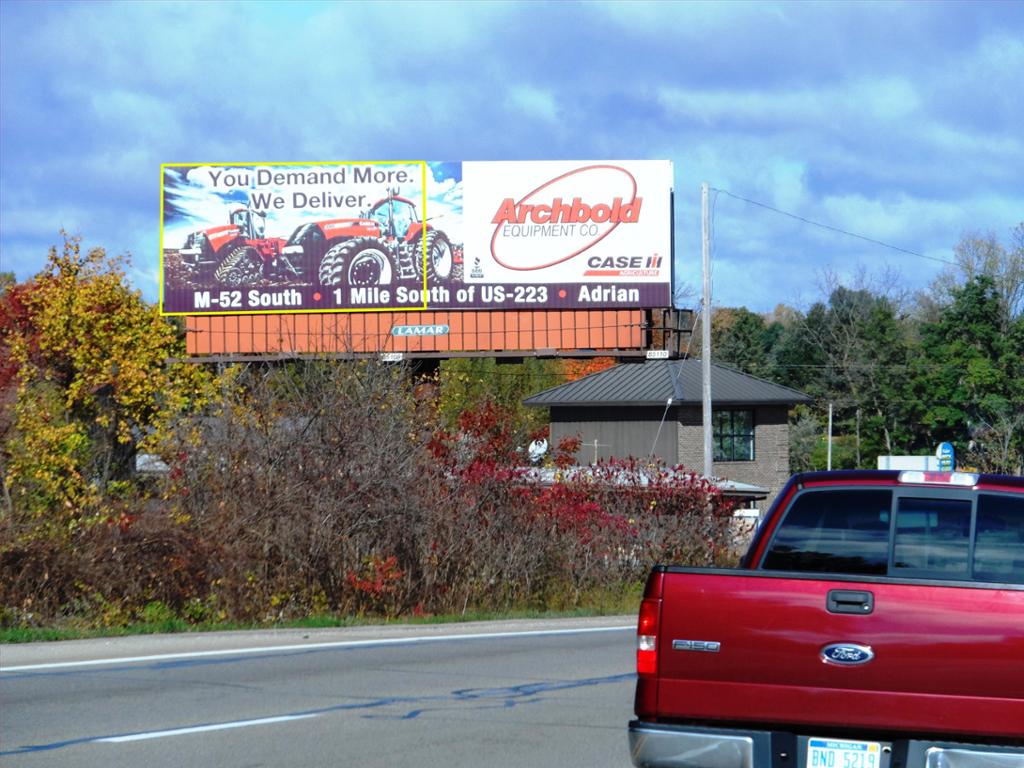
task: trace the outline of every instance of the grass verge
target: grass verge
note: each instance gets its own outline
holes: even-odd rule
[[[0,627],[0,644],[37,642],[155,634],[266,629],[305,628],[315,629],[388,624],[435,624],[493,620],[561,618],[634,614],[638,611],[643,585],[626,585],[618,590],[604,589],[582,595],[579,606],[568,609],[512,609],[505,611],[469,611],[458,614],[389,617],[368,615],[344,616],[330,614],[283,620],[270,620],[263,622],[217,622],[213,621],[194,623],[172,616],[156,621],[144,621],[115,626],[89,626],[80,619],[70,619],[65,622],[43,627]]]

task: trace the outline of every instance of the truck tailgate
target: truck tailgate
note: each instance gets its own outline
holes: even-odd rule
[[[1024,737],[1024,590],[930,583],[926,586],[888,580],[824,580],[784,574],[672,568],[664,576],[662,611],[658,634],[658,716],[691,720],[723,719],[853,728],[884,733],[887,723],[899,722],[902,729],[945,734],[965,733],[1005,737]],[[873,607],[860,613],[833,613],[827,608],[831,591],[870,593]],[[822,653],[831,645],[868,647],[874,658],[854,664],[826,661]],[[958,616],[959,625],[950,627],[950,616]]]

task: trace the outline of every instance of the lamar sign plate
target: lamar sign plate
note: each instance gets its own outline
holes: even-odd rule
[[[436,336],[448,335],[450,329],[448,325],[399,325],[392,328],[392,335],[403,337]]]
[[[423,162],[242,164],[168,164],[163,166],[161,306],[165,314],[227,314],[280,312],[383,311],[429,309],[620,309],[670,306],[672,167],[665,161]]]

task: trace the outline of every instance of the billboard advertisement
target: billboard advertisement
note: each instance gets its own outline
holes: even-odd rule
[[[221,165],[169,164],[162,166],[161,254],[161,310],[168,315],[307,312],[373,312],[431,310],[622,309],[671,306],[671,163],[667,161],[551,161],[395,162],[228,164]]]

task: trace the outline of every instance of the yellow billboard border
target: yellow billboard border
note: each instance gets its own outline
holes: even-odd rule
[[[217,163],[162,163],[160,167],[160,240],[159,307],[161,316],[190,316],[194,317],[234,315],[328,314],[348,313],[419,312],[428,311],[427,268],[427,239],[425,235],[427,218],[427,160],[405,160],[401,161],[289,161],[253,163],[241,162]],[[419,165],[421,170],[422,210],[421,218],[424,226],[424,235],[421,239],[423,284],[423,306],[351,309],[254,310],[203,312],[164,312],[164,212],[165,168],[170,167],[234,167],[309,166],[363,166],[367,165]]]

